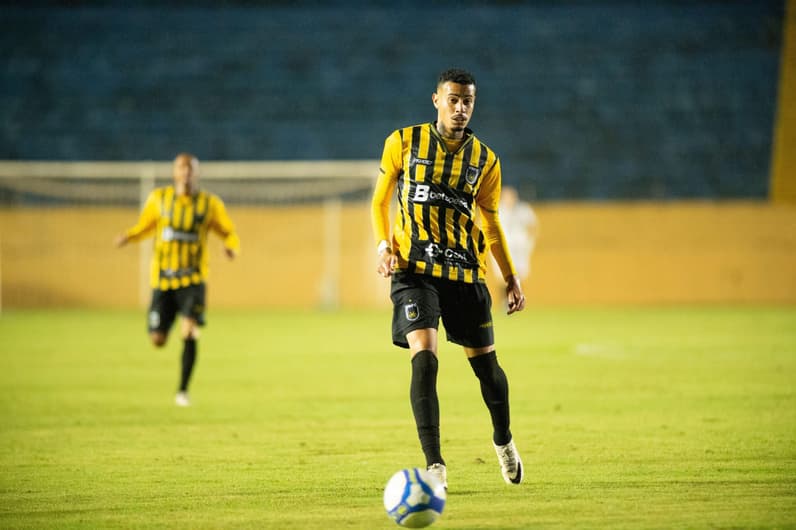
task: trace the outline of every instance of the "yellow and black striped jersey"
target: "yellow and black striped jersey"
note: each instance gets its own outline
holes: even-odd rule
[[[173,185],[154,189],[148,197],[137,224],[125,231],[129,241],[137,241],[154,234],[154,250],[151,265],[150,284],[154,289],[168,290],[200,283],[207,279],[208,269],[207,236],[209,230],[223,238],[224,246],[236,252],[239,250],[240,242],[234,226],[226,211],[223,201],[214,194],[200,190],[191,195],[178,195]]]
[[[486,280],[486,250],[491,249],[505,278],[515,273],[498,216],[501,181],[500,163],[496,154],[467,129],[465,138],[453,152],[438,132],[433,122],[396,130],[386,139],[380,169],[380,174],[373,197],[372,218],[376,241],[390,240],[401,270],[470,283]],[[391,196],[397,190],[398,208],[391,238],[389,227],[389,209]],[[476,205],[480,213],[481,228],[476,222]]]

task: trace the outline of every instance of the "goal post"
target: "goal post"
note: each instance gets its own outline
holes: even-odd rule
[[[378,160],[314,160],[312,161],[201,161],[201,178],[210,179],[283,179],[312,177],[319,179],[358,178],[363,179],[374,178],[374,169],[378,169]],[[17,178],[21,177],[42,178],[61,177],[65,178],[100,179],[138,178],[144,175],[153,173],[161,178],[170,178],[171,174],[172,162],[143,161],[19,161],[0,161],[0,178]]]

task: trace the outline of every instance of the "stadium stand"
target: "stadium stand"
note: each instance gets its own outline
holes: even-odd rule
[[[468,2],[453,10],[444,2],[408,2],[400,10],[383,1],[365,7],[346,2],[331,2],[301,7],[255,7],[225,3],[225,7],[157,7],[155,3],[131,4],[109,2],[97,7],[6,7],[0,20],[0,43],[4,66],[0,71],[0,160],[168,160],[179,150],[190,149],[207,160],[374,159],[380,155],[383,138],[396,127],[433,118],[430,100],[435,75],[443,66],[458,65],[474,70],[482,86],[473,128],[502,155],[506,180],[537,200],[598,199],[763,198],[767,196],[784,2],[698,1],[690,2],[500,2],[487,7]]]

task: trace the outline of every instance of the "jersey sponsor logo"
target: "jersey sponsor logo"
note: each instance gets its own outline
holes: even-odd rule
[[[428,261],[435,262],[442,262],[472,266],[477,263],[467,251],[461,249],[445,248],[441,248],[440,245],[434,242],[430,242],[423,250],[424,254],[429,258]]]
[[[415,192],[413,198],[413,202],[427,202],[429,199],[430,186],[422,184],[417,184],[415,188]]]
[[[433,260],[437,258],[442,252],[441,248],[435,243],[429,243],[424,250],[426,255]]]
[[[470,185],[474,185],[480,175],[480,168],[469,165],[465,173],[465,179]]]
[[[409,303],[404,306],[405,315],[407,320],[413,322],[417,320],[420,316],[419,308],[416,303]]]
[[[161,269],[160,274],[160,278],[180,278],[193,275],[192,274],[199,273],[199,269],[196,267],[182,267],[184,268],[173,269],[169,268],[165,269]]]
[[[428,202],[439,203],[444,203],[458,208],[468,212],[470,211],[469,203],[463,198],[441,191],[432,189],[431,186],[424,184],[416,184],[412,201],[416,203],[424,203]]]
[[[170,226],[163,227],[163,229],[161,237],[163,241],[167,242],[172,241],[187,241],[192,242],[198,240],[198,234],[191,232],[176,230]]]

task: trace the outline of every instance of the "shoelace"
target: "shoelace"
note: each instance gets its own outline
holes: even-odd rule
[[[517,464],[515,454],[511,449],[511,445],[506,446],[499,449],[501,453],[501,459],[505,465],[508,472],[513,473],[516,469]]]
[[[427,469],[427,470],[433,474],[441,478],[443,474],[443,469],[441,465],[436,464],[431,466]]]

